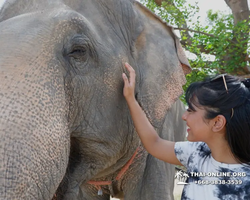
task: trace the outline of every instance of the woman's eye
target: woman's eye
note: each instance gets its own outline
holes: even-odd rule
[[[188,107],[187,112],[191,112],[193,111],[189,108]]]

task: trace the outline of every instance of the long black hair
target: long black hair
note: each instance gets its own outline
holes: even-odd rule
[[[186,92],[186,101],[190,109],[194,110],[193,104],[198,107],[202,107],[206,110],[205,119],[212,119],[218,115],[223,115],[226,119],[226,139],[233,154],[236,159],[242,163],[250,165],[250,79],[244,79],[242,80],[237,77],[229,75],[218,75],[218,76],[206,78],[204,81],[200,82],[192,83],[188,88]]]

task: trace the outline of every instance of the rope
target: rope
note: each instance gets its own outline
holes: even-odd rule
[[[136,156],[139,149],[139,147],[138,147],[135,152],[131,158],[125,165],[118,174],[115,179],[115,180],[119,181],[128,169],[132,163],[135,157]],[[98,190],[98,195],[102,195],[102,191],[101,186],[110,185],[112,184],[112,181],[90,181],[92,180],[88,181],[87,183],[95,186]]]

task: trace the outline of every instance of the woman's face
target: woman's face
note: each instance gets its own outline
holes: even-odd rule
[[[210,120],[206,120],[204,116],[205,116],[206,111],[205,109],[201,107],[197,107],[194,105],[193,104],[194,110],[191,110],[189,107],[187,110],[182,116],[182,118],[185,122],[186,121],[188,127],[187,130],[188,135],[187,138],[188,140],[193,142],[198,141],[200,141],[207,142],[211,136],[212,133],[211,128]]]

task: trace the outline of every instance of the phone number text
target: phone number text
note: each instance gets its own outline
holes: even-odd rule
[[[225,184],[234,185],[238,185],[242,184],[242,180],[197,180],[199,181],[194,181],[195,184],[204,185],[214,185],[221,184],[221,185]]]

